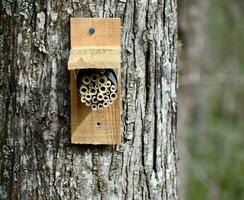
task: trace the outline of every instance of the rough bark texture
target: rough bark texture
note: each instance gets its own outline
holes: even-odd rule
[[[178,199],[177,182],[176,115],[177,60],[176,55],[177,43],[176,0],[131,1],[121,0],[74,1],[2,0],[0,11],[0,53],[1,57],[0,80],[0,140],[1,144],[0,177],[0,199],[82,199],[86,200],[103,199]],[[121,145],[113,146],[71,145],[70,140],[70,96],[67,63],[69,52],[69,21],[71,16],[88,17],[122,17],[122,93],[123,97],[122,106],[122,124],[121,131],[123,140]]]

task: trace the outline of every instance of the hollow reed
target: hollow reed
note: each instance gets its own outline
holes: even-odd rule
[[[83,74],[79,72],[78,71],[77,78],[77,85],[79,89],[80,99],[80,101],[90,108],[94,111],[98,109],[106,108],[107,107],[112,104],[116,100],[117,96],[117,81],[116,74],[114,70],[108,69],[104,69],[100,70],[96,69],[91,69],[93,70],[85,70]]]

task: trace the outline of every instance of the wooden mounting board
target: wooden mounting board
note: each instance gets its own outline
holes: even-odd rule
[[[118,68],[118,74],[118,96],[114,103],[108,107],[95,111],[81,103],[78,91],[74,74],[72,70],[70,71],[71,83],[71,142],[75,144],[120,144],[120,114],[121,94],[120,71]],[[98,45],[107,46],[116,46],[120,49],[120,19],[116,18],[100,18],[102,19],[94,18],[71,18],[71,50],[73,46],[73,48],[87,46],[100,46]],[[96,32],[94,35],[87,34],[90,27],[95,28]],[[89,66],[86,66],[87,69]]]
[[[116,46],[120,47],[120,18],[71,18],[71,49],[76,48],[74,47],[91,46]],[[89,35],[89,30],[91,27],[95,29],[95,33],[91,35],[90,33]]]
[[[71,70],[71,130],[72,134],[71,139],[72,143],[81,144],[120,144],[120,90],[118,92],[118,97],[113,104],[106,108],[97,111],[93,111],[88,107],[84,105],[86,104],[81,103],[80,98],[78,94],[78,91],[75,80],[74,75]],[[120,83],[117,87],[120,89]],[[100,125],[97,124],[100,123]]]

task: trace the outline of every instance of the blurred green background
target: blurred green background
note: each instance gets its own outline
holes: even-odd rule
[[[178,133],[179,137],[180,165],[181,180],[182,184],[180,189],[182,194],[186,200],[244,200],[244,0],[208,0],[204,1],[196,0],[184,0],[179,2],[179,43],[181,43],[180,56],[180,87],[179,120]]]

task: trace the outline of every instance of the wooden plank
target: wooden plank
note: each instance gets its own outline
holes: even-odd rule
[[[118,92],[118,97],[113,104],[106,108],[97,111],[93,111],[88,107],[81,103],[78,93],[78,91],[75,80],[74,75],[71,70],[71,121],[72,143],[87,144],[120,144],[120,103],[121,99],[120,90],[120,83],[118,86],[119,91]]]
[[[121,55],[121,51],[119,46],[106,46],[102,45],[104,46],[84,46],[77,48],[78,47],[71,49],[68,64],[68,69],[70,70],[86,68],[89,66],[89,68],[97,68],[98,65],[102,68],[118,68],[119,70],[121,61],[120,59]]]
[[[95,46],[93,45],[100,46],[98,45],[105,46],[116,46],[120,47],[120,18],[71,18],[71,48],[73,48],[83,46]],[[95,30],[95,34],[89,34],[89,30],[92,26]]]
[[[79,95],[74,74],[72,70],[70,71],[71,79],[71,142],[77,144],[119,144],[121,139],[120,138],[120,114],[121,94],[120,71],[118,68],[118,74],[118,97],[113,104],[106,108],[100,109],[102,110],[93,111],[88,107],[81,103]],[[120,20],[112,18],[106,19],[96,19],[90,18],[86,19],[76,18],[71,18],[71,46],[74,48],[88,46],[96,46],[100,45],[107,46],[116,46],[120,49]],[[89,29],[91,26],[95,28],[96,32],[94,35],[93,39],[90,39],[90,35],[87,34]],[[105,29],[102,32],[102,27]],[[114,30],[115,26],[117,30]]]

